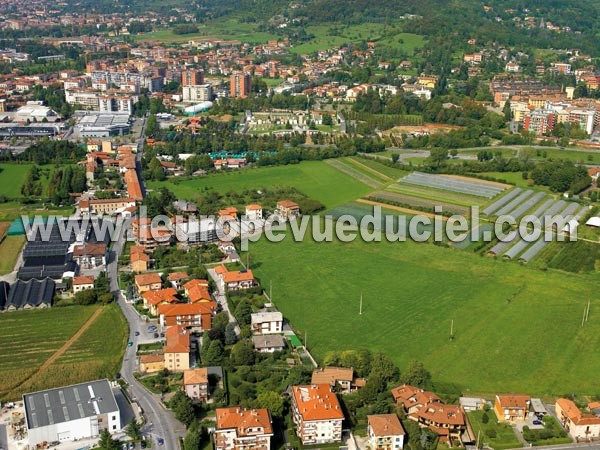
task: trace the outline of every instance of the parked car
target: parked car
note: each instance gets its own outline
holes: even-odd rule
[[[533,423],[535,425],[541,425],[543,424],[542,421],[538,420],[534,420]]]
[[[133,345],[133,341],[129,341],[128,343],[128,347],[132,347]]]
[[[159,445],[163,445],[164,444],[164,440],[163,439],[159,437],[158,439],[157,437],[157,441]]]
[[[158,333],[154,333],[153,337],[154,335],[154,338],[158,338],[159,336],[159,334]]]
[[[131,442],[130,444],[129,442],[129,450],[134,450],[135,448],[135,443]]]
[[[146,441],[144,440],[142,440],[140,444],[142,449],[145,449],[147,446]]]

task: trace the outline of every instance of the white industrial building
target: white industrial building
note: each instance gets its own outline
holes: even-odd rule
[[[122,427],[118,405],[108,380],[105,379],[23,395],[28,434],[29,445],[34,447],[42,442],[71,441],[96,437],[106,428],[111,434],[120,431]]]
[[[184,102],[200,102],[211,101],[213,97],[212,86],[211,84],[205,84],[201,85],[190,85],[182,87],[182,98]]]

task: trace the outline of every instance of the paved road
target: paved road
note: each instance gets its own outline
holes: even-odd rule
[[[7,430],[5,425],[0,425],[0,448],[4,449],[4,450],[8,449],[8,441]]]
[[[129,324],[130,340],[134,345],[126,348],[121,373],[122,377],[129,383],[129,393],[133,400],[137,400],[143,411],[147,421],[141,430],[144,434],[153,436],[155,448],[161,448],[157,442],[157,438],[161,437],[164,441],[165,450],[179,450],[178,437],[185,435],[185,427],[174,418],[173,414],[162,406],[159,397],[149,392],[133,377],[133,373],[137,370],[136,355],[138,336],[135,336],[136,331],[142,333],[147,327],[146,322],[142,320],[132,306],[126,302],[120,291],[118,283],[118,258],[122,252],[125,241],[125,229],[129,228],[131,222],[127,220],[124,225],[124,229],[120,230],[117,241],[113,243],[113,247],[109,259],[107,270],[111,291],[117,296],[119,305]]]
[[[211,278],[215,283],[217,287],[217,291],[212,294],[216,300],[221,306],[223,311],[227,313],[229,317],[229,322],[235,324],[235,331],[237,336],[240,336],[241,331],[237,321],[230,310],[227,302],[225,290],[220,282],[219,278],[214,269],[207,269],[208,273]]]

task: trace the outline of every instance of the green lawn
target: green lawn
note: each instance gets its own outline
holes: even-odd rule
[[[18,399],[23,393],[105,377],[112,378],[120,366],[128,327],[116,303],[105,307],[88,330],[58,360],[42,371],[38,371],[42,364],[67,342],[73,336],[98,308],[97,306],[78,306],[56,307],[45,310],[0,313],[0,369],[0,400]]]
[[[600,280],[597,276],[569,274],[552,270],[538,271],[518,265],[428,244],[404,243],[316,243],[309,240],[296,244],[288,238],[274,245],[265,241],[250,244],[251,266],[264,287],[273,281],[273,299],[302,337],[308,332],[308,345],[317,358],[323,358],[327,351],[364,348],[388,353],[404,370],[411,359],[422,360],[438,383],[454,383],[466,393],[525,392],[538,395],[572,392],[591,394],[598,393],[597,383],[588,375],[600,371],[600,315],[592,313],[597,310]],[[588,300],[593,302],[589,322],[581,328],[581,315]],[[358,314],[360,292],[364,295],[363,315]],[[455,340],[449,340],[451,320],[454,320]]]
[[[309,54],[318,50],[324,50],[347,43],[358,43],[364,41],[374,41],[377,46],[385,46],[397,48],[401,48],[409,54],[412,54],[416,48],[422,46],[423,42],[423,37],[419,35],[407,33],[402,33],[399,29],[391,27],[385,27],[380,24],[372,23],[364,23],[355,25],[338,25],[334,24],[320,25],[311,25],[306,27],[306,33],[310,35],[315,35],[313,39],[292,48],[292,52],[299,54]]]
[[[176,180],[177,185],[170,180],[163,182],[148,182],[148,188],[155,189],[164,186],[174,192],[177,197],[185,199],[194,199],[195,194],[206,188],[212,188],[219,192],[235,191],[239,192],[248,189],[255,189],[291,186],[296,188],[309,197],[321,201],[328,209],[360,197],[373,190],[359,181],[353,179],[322,161],[308,161],[294,165],[247,169],[238,171],[225,172],[182,181]]]
[[[3,195],[11,199],[15,199],[21,197],[21,187],[32,165],[30,164],[0,164],[0,195]],[[43,179],[44,186],[47,186],[47,179]]]
[[[523,447],[521,443],[517,438],[511,426],[504,423],[498,423],[497,418],[493,410],[487,411],[478,410],[478,411],[467,412],[469,421],[476,436],[479,436],[481,442],[497,450]],[[486,414],[488,418],[487,423],[483,423],[482,419]]]
[[[25,236],[7,236],[0,244],[0,275],[3,275],[12,272],[17,258],[25,242]]]
[[[556,148],[547,148],[542,149],[532,149],[532,157],[538,159],[563,159],[584,164],[600,164],[600,151],[587,152],[568,149],[563,150]],[[539,152],[541,156],[537,156]],[[545,158],[542,156],[545,154]]]

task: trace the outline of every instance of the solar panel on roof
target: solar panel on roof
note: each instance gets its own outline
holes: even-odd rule
[[[79,392],[77,387],[74,387],[73,390],[75,399],[77,402],[81,401],[80,398]]]
[[[32,411],[35,410],[35,405],[33,397],[29,397],[28,400],[29,406]]]
[[[49,424],[52,425],[54,424],[54,419],[52,410],[48,410],[47,412]]]
[[[80,416],[80,418],[84,418],[85,416],[85,415],[82,404],[78,404],[77,407],[78,405],[78,409]]]
[[[59,396],[59,397],[61,404],[65,404],[65,400],[64,393],[62,390],[58,392]]]
[[[37,416],[35,412],[31,414],[32,423],[34,428],[37,428],[38,426]]]
[[[50,408],[49,396],[46,392],[44,395],[44,399],[46,407],[49,408]]]
[[[65,406],[62,407],[62,408],[65,421],[70,421],[70,418],[67,407]]]

